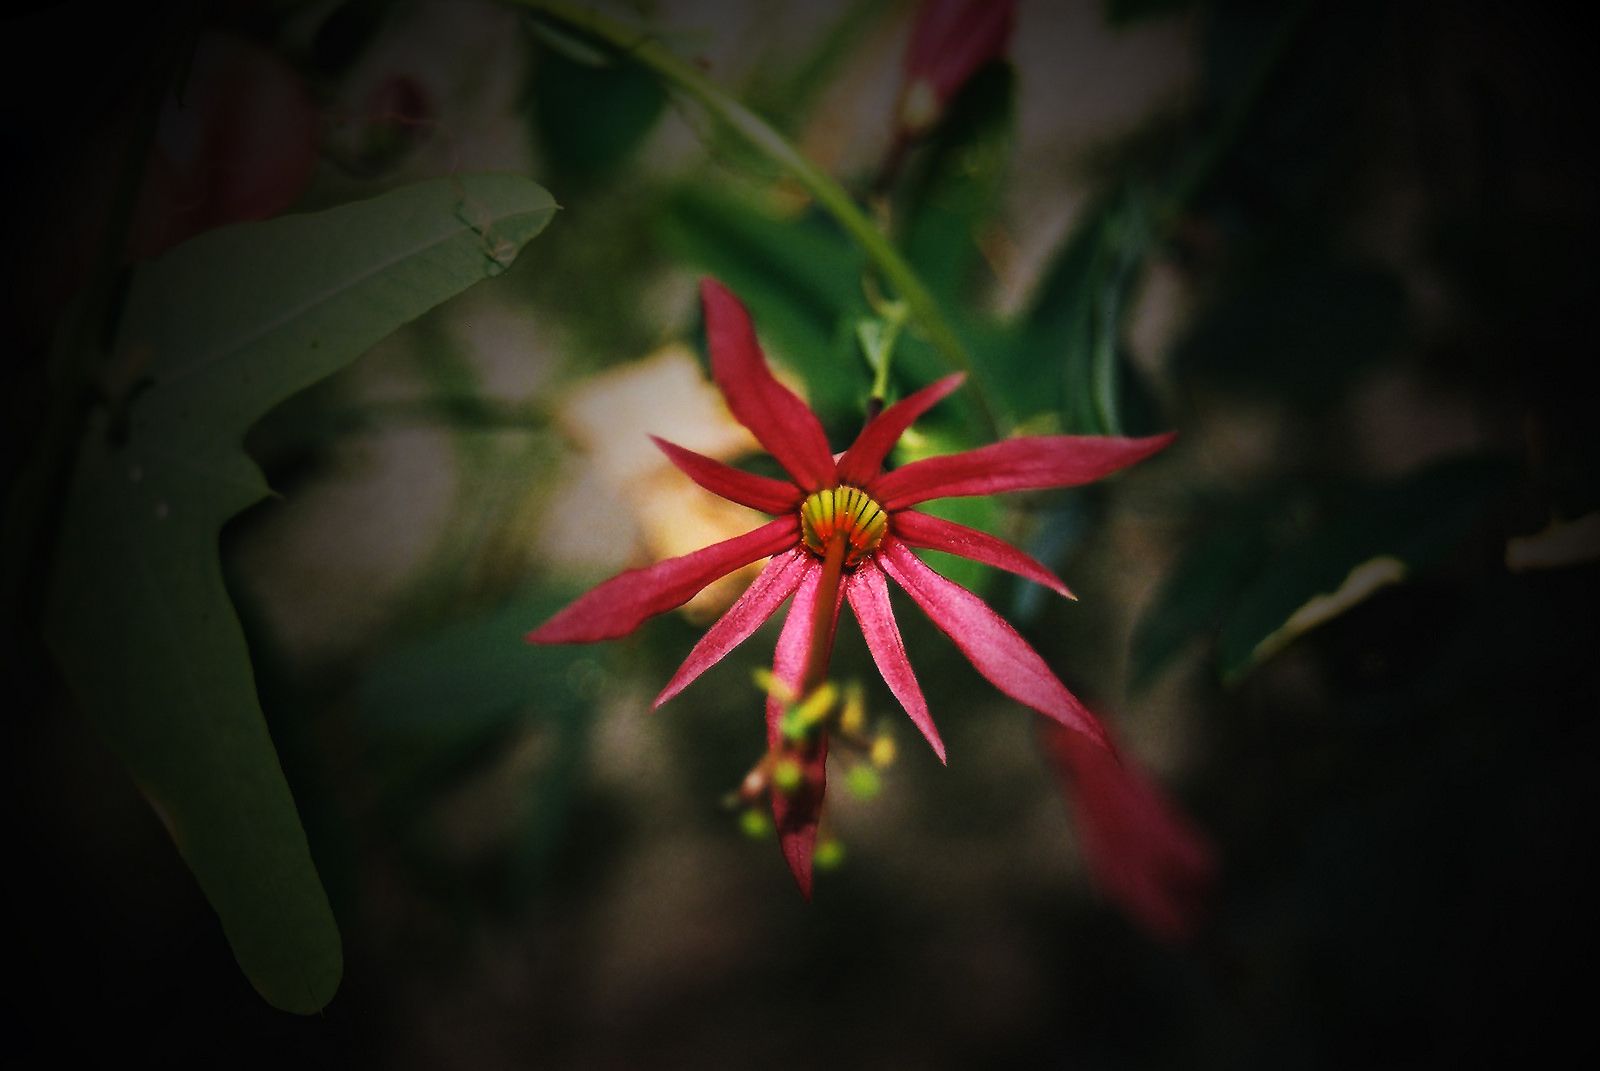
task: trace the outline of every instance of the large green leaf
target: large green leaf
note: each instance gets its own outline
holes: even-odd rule
[[[993,63],[964,87],[932,138],[904,198],[902,246],[910,262],[936,297],[950,305],[966,295],[983,264],[979,243],[983,229],[993,221],[1012,154],[1014,134],[1014,77],[1008,63]]]
[[[1033,416],[1058,406],[1064,430],[1084,434],[1121,434],[1124,414],[1120,391],[1127,370],[1121,344],[1124,324],[1156,239],[1146,194],[1130,186],[1112,191],[1091,205],[1053,261],[1022,324],[1018,344],[994,377],[1020,417]],[[1057,367],[1056,391],[1040,373],[1041,367]]]
[[[220,919],[240,965],[264,999],[285,1010],[311,1014],[331,1000],[343,970],[339,936],[257,700],[249,652],[220,571],[217,536],[224,522],[269,492],[259,469],[240,447],[245,430],[273,405],[347,364],[401,325],[477,281],[501,273],[556,209],[543,188],[514,175],[434,181],[320,213],[227,228],[198,238],[135,273],[128,295],[114,359],[137,380],[127,405],[92,415],[70,489],[47,617],[47,638],[86,714],[96,723],[159,813]]]
[[[536,142],[544,151],[544,157],[567,181],[553,184],[566,200],[568,185],[579,190],[614,173],[650,132],[665,107],[666,97],[656,78],[642,67],[629,63],[600,66],[582,63],[554,48],[542,48],[537,56],[529,91],[529,114]]]
[[[1362,489],[1303,540],[1270,561],[1242,591],[1223,622],[1218,643],[1219,667],[1224,680],[1235,680],[1299,636],[1348,610],[1384,587],[1407,579],[1453,550],[1480,519],[1490,499],[1505,482],[1508,466],[1499,458],[1466,457],[1440,462],[1392,483]]]
[[[895,464],[903,465],[934,456],[955,453],[982,445],[971,439],[968,427],[943,425],[928,420],[901,438],[893,454]],[[1004,535],[1004,507],[997,497],[990,495],[938,499],[918,507],[923,512],[996,535]],[[995,576],[991,567],[958,556],[937,551],[923,553],[940,574],[980,594],[984,594]]]

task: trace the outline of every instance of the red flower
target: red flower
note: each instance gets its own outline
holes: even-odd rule
[[[1004,54],[1015,22],[1015,0],[926,0],[919,9],[905,56],[898,119],[904,135],[917,136],[937,123],[951,99],[986,64]]]
[[[1043,745],[1061,773],[1078,828],[1085,862],[1097,887],[1153,938],[1179,943],[1192,937],[1205,916],[1217,871],[1215,852],[1207,837],[1190,823],[1142,773],[1109,750],[1089,742],[1081,735],[1050,724],[1040,732]]]
[[[788,482],[745,472],[659,439],[655,441],[670,460],[706,490],[777,517],[749,533],[646,568],[626,571],[585,594],[526,637],[536,643],[594,642],[624,636],[653,615],[678,607],[719,576],[772,555],[759,577],[701,639],[655,701],[658,706],[673,697],[755,631],[792,595],[793,602],[777,644],[773,673],[802,696],[822,681],[840,606],[848,600],[883,679],[943,762],[946,754],[904,648],[890,605],[886,578],[895,580],[997,689],[1102,747],[1108,746],[1100,723],[1056,678],[1038,654],[978,597],[934,572],[912,553],[913,546],[945,551],[1016,573],[1068,596],[1066,586],[1044,565],[993,536],[909,508],[942,497],[1072,486],[1091,482],[1161,450],[1172,435],[1136,439],[1063,436],[1015,438],[954,455],[928,458],[885,473],[883,463],[891,448],[916,419],[959,386],[963,376],[949,376],[905,398],[871,419],[848,450],[834,458],[818,419],[798,397],[775,379],[764,361],[746,311],[733,295],[712,279],[701,285],[713,375],[731,410],[792,478]],[[825,785],[826,735],[821,735],[800,757],[805,778],[797,791],[772,797],[783,852],[801,889],[809,897],[812,856]],[[768,699],[769,747],[781,746],[782,703]]]

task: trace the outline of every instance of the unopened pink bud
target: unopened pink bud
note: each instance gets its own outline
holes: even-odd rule
[[[905,57],[898,121],[904,135],[915,136],[931,128],[942,116],[949,102],[982,67],[1005,54],[1014,23],[1016,6],[1014,0],[926,0],[919,9]]]

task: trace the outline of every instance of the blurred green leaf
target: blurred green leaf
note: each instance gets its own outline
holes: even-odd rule
[[[903,436],[893,455],[896,464],[903,465],[926,457],[954,453],[981,445],[970,437],[970,424],[941,424],[925,421]],[[1003,534],[1005,513],[1003,503],[994,495],[945,498],[920,504],[917,510],[993,534]],[[991,567],[954,555],[938,551],[922,551],[919,555],[926,558],[941,575],[981,595],[995,578]]]
[[[1204,208],[1226,218],[1233,228],[1278,236],[1296,233],[1299,243],[1345,232],[1358,163],[1371,157],[1364,142],[1372,136],[1371,102],[1362,100],[1373,42],[1395,32],[1393,6],[1371,3],[1317,4],[1304,0],[1281,3],[1208,3],[1201,15],[1203,73],[1197,110],[1206,117],[1212,145],[1197,145],[1196,167],[1181,179],[1185,203],[1193,193]]]
[[[220,571],[217,533],[228,519],[270,492],[241,443],[247,428],[272,406],[354,360],[388,333],[475,282],[500,273],[548,222],[556,207],[543,188],[516,176],[483,176],[426,183],[324,212],[213,230],[137,271],[130,286],[115,352],[130,398],[92,415],[69,493],[47,615],[47,637],[77,697],[160,814],[215,910],[244,973],[267,1001],[288,1011],[315,1013],[331,999],[343,970],[340,940],[256,696],[249,653]]]
[[[1103,516],[1098,488],[1077,488],[1053,495],[1047,505],[1030,516],[1032,531],[1025,540],[1012,540],[1020,549],[1059,572],[1061,563],[1067,562],[1088,533],[1098,526]],[[1019,627],[1032,625],[1059,596],[1041,585],[1015,577],[1012,581],[1014,593],[1010,615],[1013,623]]]
[[[1147,687],[1188,643],[1214,632],[1241,589],[1258,570],[1271,547],[1270,533],[1263,503],[1255,502],[1209,509],[1216,520],[1208,531],[1194,539],[1163,582],[1152,603],[1141,616],[1132,636],[1130,676],[1134,688]]]
[[[499,607],[391,649],[372,663],[359,685],[361,728],[378,752],[376,764],[386,775],[382,789],[393,820],[408,824],[424,814],[442,793],[474,777],[495,776],[489,768],[519,746],[516,737],[537,736],[536,762],[517,761],[511,775],[526,778],[526,786],[515,794],[517,814],[506,816],[515,828],[506,846],[509,877],[519,885],[538,879],[544,862],[560,842],[573,795],[583,768],[594,697],[608,674],[597,658],[564,648],[529,645],[522,639],[529,628],[556,613],[568,600],[540,594],[512,600]],[[424,865],[437,868],[440,860],[429,856]]]
[[[1014,126],[1014,76],[1009,64],[995,63],[985,68],[960,93],[922,155],[919,168],[908,186],[901,212],[905,220],[902,243],[906,257],[936,297],[944,301],[962,297],[983,263],[978,241],[997,208],[1011,154]]]
[[[1082,434],[1121,434],[1123,419],[1120,387],[1126,374],[1121,340],[1124,321],[1155,240],[1146,195],[1129,185],[1104,196],[1088,209],[1054,260],[1022,324],[1017,346],[995,380],[1021,417],[1059,408],[1064,431]],[[1051,378],[1059,390],[1041,389],[1040,366],[1057,369]]]
[[[1500,460],[1477,457],[1446,460],[1395,482],[1362,490],[1298,544],[1279,554],[1242,592],[1223,623],[1219,639],[1219,668],[1224,680],[1235,680],[1303,633],[1344,612],[1388,584],[1397,583],[1437,561],[1460,543],[1508,476],[1508,466]]]
[[[813,408],[833,427],[858,421],[869,384],[858,354],[853,325],[870,313],[860,285],[866,257],[830,224],[812,216],[786,220],[771,214],[747,198],[707,186],[692,186],[669,198],[658,226],[663,241],[681,257],[722,281],[747,305],[760,337],[783,364],[804,378]]]
[[[360,685],[360,707],[363,727],[373,736],[410,738],[436,748],[452,740],[479,738],[531,710],[543,715],[558,715],[583,706],[601,671],[589,658],[575,657],[572,649],[527,644],[524,633],[562,608],[564,600],[541,597],[518,599],[485,614],[443,628],[416,641],[392,648],[371,664]]]
[[[603,66],[581,62],[562,50],[547,47],[539,51],[528,91],[536,138],[551,168],[573,187],[607,176],[617,168],[650,132],[665,106],[665,95],[655,77],[638,65],[626,62]]]

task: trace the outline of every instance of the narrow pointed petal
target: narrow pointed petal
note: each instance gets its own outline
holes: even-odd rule
[[[525,637],[528,642],[546,644],[592,642],[615,638],[633,631],[647,618],[682,605],[715,579],[752,562],[797,545],[799,520],[792,515],[776,519],[750,532],[686,555],[641,568],[628,570],[589,591]]]
[[[994,536],[941,518],[909,510],[896,513],[891,521],[894,533],[901,541],[912,546],[942,551],[1005,570],[1045,586],[1068,598],[1075,598],[1062,581],[1049,569],[1037,560]]]
[[[698,642],[673,677],[652,704],[656,709],[675,696],[712,666],[716,664],[760,627],[796,589],[807,575],[821,570],[820,562],[802,548],[794,548],[772,558],[759,576]]]
[[[1042,725],[1041,741],[1061,776],[1074,815],[1085,860],[1093,880],[1106,897],[1156,939],[1181,943],[1193,937],[1207,914],[1218,871],[1215,847],[1145,774],[1110,750],[1087,740],[1081,734],[1053,725]]]
[[[713,375],[733,414],[806,491],[815,491],[834,482],[835,465],[821,423],[803,401],[773,376],[759,347],[751,320],[739,300],[717,281],[708,278],[701,281],[701,293]]]
[[[846,595],[873,658],[883,678],[914,724],[924,736],[942,763],[946,762],[946,752],[910,663],[892,610],[886,581],[881,570],[870,559],[852,574],[846,584]]]
[[[807,901],[812,899],[814,872],[813,863],[826,785],[826,761],[828,740],[825,733],[820,735],[802,764],[803,786],[794,796],[774,795],[773,806],[774,820],[782,853],[797,887]]]
[[[780,514],[796,508],[804,498],[804,492],[794,484],[743,471],[652,435],[652,440],[671,462],[703,488],[730,501],[772,514]]]
[[[826,788],[827,737],[824,733],[801,758],[803,781],[800,790],[789,796],[774,791],[772,798],[774,820],[782,852],[800,891],[809,900],[812,894],[813,872],[812,862]],[[808,572],[797,588],[775,650],[773,676],[797,690],[810,653],[812,615],[821,573],[820,565]],[[769,696],[766,707],[768,748],[777,748],[782,742],[782,703]]]
[[[1093,482],[1164,449],[1176,436],[1170,433],[1143,438],[1092,436],[1047,436],[1014,438],[960,453],[922,459],[883,475],[865,490],[888,511],[900,509],[928,499],[1074,486]]]
[[[941,576],[917,559],[906,545],[889,537],[880,548],[876,559],[885,572],[911,596],[941,630],[945,632],[979,672],[1005,694],[1106,746],[1104,729],[1090,711],[1065,688],[1031,646],[977,596]]]
[[[894,404],[870,421],[838,463],[838,478],[841,483],[862,487],[879,475],[884,459],[904,432],[918,419],[938,402],[958,388],[964,381],[966,375],[958,373],[944,378]]]

